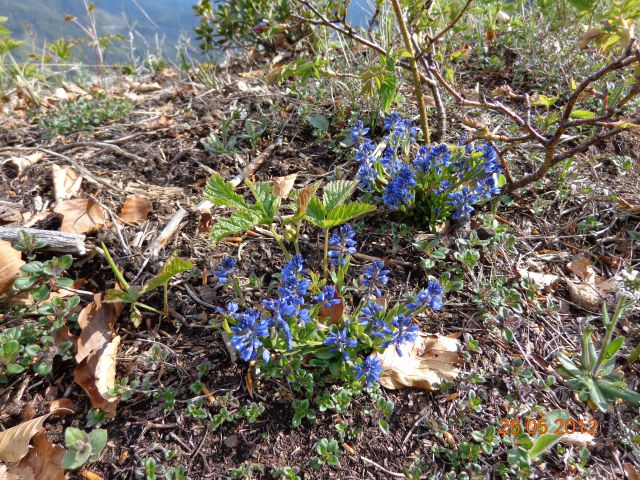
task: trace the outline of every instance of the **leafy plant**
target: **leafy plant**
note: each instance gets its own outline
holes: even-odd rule
[[[229,154],[233,152],[236,146],[238,140],[238,136],[230,134],[231,128],[233,124],[240,116],[240,112],[237,110],[233,110],[230,115],[222,120],[219,135],[213,132],[209,136],[204,145],[206,151],[213,153],[218,153]]]
[[[340,466],[340,457],[342,452],[337,441],[338,440],[322,438],[316,445],[316,450],[317,456],[312,459],[311,466],[314,469],[320,469],[323,465],[336,466]]]
[[[135,105],[131,100],[120,98],[112,98],[101,93],[89,99],[84,98],[71,102],[64,102],[57,105],[40,118],[40,122],[43,127],[53,133],[64,134],[75,131],[88,130],[112,121],[117,121],[126,117]]]
[[[603,304],[602,319],[606,329],[605,336],[598,352],[595,347],[592,335],[593,331],[592,327],[587,327],[582,336],[580,361],[579,366],[561,351],[556,355],[560,365],[557,369],[562,376],[568,379],[567,384],[579,393],[579,397],[584,401],[589,401],[602,412],[608,411],[610,402],[614,403],[618,399],[626,400],[635,405],[640,404],[640,394],[627,388],[627,384],[621,374],[615,371],[617,353],[624,344],[625,337],[621,335],[612,340],[614,331],[623,312],[632,304],[632,300],[623,295],[619,300],[612,318],[610,318],[606,303]]]
[[[106,445],[107,439],[107,431],[103,429],[94,429],[88,434],[81,430],[75,427],[67,427],[65,430],[65,444],[67,451],[61,462],[62,467],[69,470],[73,470],[81,467],[88,461],[94,462],[98,460],[102,451]]]
[[[167,261],[160,273],[153,277],[144,286],[133,286],[129,285],[113,260],[106,246],[102,243],[102,249],[115,277],[124,290],[114,289],[107,290],[105,297],[105,302],[123,302],[131,305],[131,320],[137,328],[142,320],[140,308],[168,317],[168,285],[172,278],[181,273],[191,270],[193,266],[192,262],[172,255]],[[160,311],[150,306],[139,301],[142,296],[160,287],[163,287],[164,310]]]

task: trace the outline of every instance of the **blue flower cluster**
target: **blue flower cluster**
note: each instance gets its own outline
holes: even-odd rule
[[[398,113],[392,113],[384,120],[384,127],[389,133],[384,137],[387,144],[381,155],[377,154],[375,144],[366,136],[369,131],[360,121],[356,122],[350,132],[355,145],[355,159],[358,164],[357,179],[361,188],[366,191],[377,191],[382,193],[382,200],[386,206],[393,210],[410,207],[417,201],[416,192],[423,192],[418,199],[432,203],[429,207],[439,220],[444,220],[447,213],[455,219],[465,217],[474,211],[474,205],[492,198],[500,193],[499,178],[502,172],[496,149],[489,142],[481,145],[466,144],[462,140],[459,145],[433,145],[420,147],[414,157],[409,158],[417,131],[411,120],[402,118]]]
[[[366,268],[363,277],[362,284],[367,287],[365,294],[368,295],[373,295],[377,297],[383,296],[380,288],[386,285],[389,279],[388,276],[390,272],[384,266],[384,262],[380,260],[376,260]]]
[[[428,283],[427,288],[419,292],[412,301],[405,307],[409,310],[423,309],[428,307],[438,312],[443,307],[443,289],[440,283],[434,279],[430,279]]]
[[[228,277],[234,274],[235,270],[235,262],[230,256],[225,256],[221,262],[220,268],[215,270],[214,273],[220,285],[224,285],[228,283]]]
[[[350,224],[345,224],[340,227],[339,232],[331,235],[329,239],[329,245],[335,248],[329,251],[328,255],[331,260],[332,264],[336,265],[339,263],[344,266],[346,259],[346,255],[352,255],[356,253],[356,247],[357,243],[355,239],[355,232]]]
[[[367,386],[369,387],[377,383],[383,368],[381,359],[377,356],[368,355],[360,364],[356,364],[354,368],[357,380],[364,378]]]

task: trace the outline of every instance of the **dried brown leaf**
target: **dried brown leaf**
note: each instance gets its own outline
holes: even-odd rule
[[[571,261],[567,266],[571,272],[575,274],[583,283],[591,284],[595,283],[596,276],[595,272],[591,263],[587,258],[583,257],[579,257]]]
[[[273,177],[274,194],[285,200],[291,191],[293,187],[298,174],[299,173],[294,173],[289,175],[280,177]]]
[[[30,440],[42,427],[44,423],[50,416],[62,413],[71,413],[65,409],[57,409],[49,413],[21,423],[0,433],[0,461],[7,463],[13,463],[18,462],[28,453]]]
[[[88,470],[85,469],[80,472],[80,476],[86,480],[104,480],[104,478],[100,475],[92,471]]]
[[[101,350],[111,341],[115,335],[113,326],[123,309],[123,304],[119,302],[104,303],[104,293],[99,293],[94,295],[94,299],[92,303],[88,304],[79,314],[78,321],[81,331],[78,341],[78,351],[76,355],[76,360],[79,364],[86,358],[92,354]]]
[[[73,169],[67,166],[62,167],[54,164],[52,166],[52,177],[55,197],[57,202],[73,198],[79,191],[82,181],[82,177]]]
[[[126,223],[131,223],[133,224],[140,223],[146,220],[153,209],[151,201],[146,195],[132,195],[127,197],[122,209],[118,215],[121,220]]]
[[[640,475],[637,470],[633,465],[629,463],[625,463],[624,465],[623,463],[623,469],[628,480],[640,480]]]
[[[13,476],[16,480],[65,480],[65,472],[61,466],[61,462],[66,452],[64,448],[51,445],[42,430],[34,436],[34,447],[22,460],[19,464],[14,466],[9,469],[8,473]]]
[[[600,28],[595,27],[590,29],[582,35],[578,44],[580,49],[587,49],[592,42],[603,36],[606,32]]]
[[[390,389],[397,389],[405,387],[414,387],[426,390],[434,390],[439,383],[455,379],[459,373],[458,365],[462,362],[458,352],[460,345],[459,340],[442,336],[419,333],[415,342],[407,342],[399,348],[403,356],[398,355],[396,348],[392,346],[386,349],[382,355],[382,362],[383,370],[380,377],[380,385]]]
[[[329,307],[321,306],[319,310],[319,315],[320,319],[328,320],[330,324],[335,324],[339,323],[342,317],[344,310],[344,299],[340,295],[337,290],[335,290],[334,299],[339,299],[340,302]]]
[[[107,223],[107,215],[103,208],[92,199],[75,199],[73,200],[68,200],[58,203],[54,209],[54,212],[62,216],[62,224],[60,228],[61,232],[66,232],[82,234],[89,233],[96,231]]]
[[[166,127],[174,126],[176,123],[173,118],[166,115],[160,115],[159,117],[149,121],[145,122],[140,125],[144,130],[154,130]]]
[[[0,240],[0,295],[11,288],[15,279],[20,274],[20,269],[25,263],[21,258],[21,253],[13,248],[10,242],[2,240]]]
[[[517,271],[521,278],[524,278],[534,282],[542,287],[548,287],[555,284],[562,278],[556,275],[534,272],[523,269],[518,268]]]
[[[92,353],[81,362],[74,371],[74,381],[80,385],[85,391],[89,397],[93,407],[100,409],[111,415],[115,415],[118,398],[110,393],[111,389],[115,386],[116,370],[116,361],[117,351],[121,340],[120,336],[116,336],[100,350]]]
[[[52,411],[63,408],[72,412],[75,410],[75,405],[73,401],[67,398],[59,398],[51,401],[50,406],[50,411]]]

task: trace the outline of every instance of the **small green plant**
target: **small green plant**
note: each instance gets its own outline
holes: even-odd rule
[[[4,316],[3,325],[16,325],[0,329],[0,384],[7,383],[10,377],[22,373],[31,367],[38,375],[45,376],[51,372],[53,356],[60,354],[64,358],[70,358],[72,345],[68,342],[55,346],[53,332],[69,322],[75,322],[78,315],[77,309],[81,299],[76,295],[51,297],[52,293],[71,287],[73,280],[65,276],[65,271],[71,267],[73,260],[71,256],[54,257],[45,261],[35,260],[35,251],[45,246],[42,242],[37,242],[33,236],[21,232],[19,241],[16,245],[16,249],[23,251],[31,261],[21,268],[21,274],[14,280],[13,287],[0,296],[0,311]]]
[[[279,480],[301,480],[301,477],[298,476],[298,468],[296,467],[284,466],[286,467],[280,467],[275,469],[272,473],[272,478]]]
[[[564,377],[568,379],[567,383],[572,389],[576,390],[583,401],[590,401],[602,412],[608,411],[610,403],[614,403],[618,399],[626,400],[635,405],[640,404],[640,394],[627,388],[627,385],[622,375],[614,370],[616,365],[617,354],[624,343],[625,337],[621,335],[612,340],[614,331],[624,311],[633,304],[633,300],[622,294],[611,319],[605,302],[603,306],[602,317],[606,332],[598,353],[593,342],[593,330],[589,325],[582,334],[580,364],[578,365],[562,352],[558,353],[557,358],[560,364],[557,370]]]
[[[238,140],[238,136],[230,134],[231,127],[236,120],[240,118],[240,112],[234,109],[229,117],[222,119],[219,135],[213,132],[209,135],[208,139],[204,143],[205,150],[211,153],[218,153],[229,154],[233,152]]]
[[[94,429],[88,434],[76,427],[67,427],[65,430],[65,444],[67,451],[61,462],[62,467],[68,470],[73,470],[81,467],[88,461],[92,462],[97,461],[107,442],[107,431],[103,429]]]
[[[40,118],[40,124],[52,133],[64,134],[76,131],[88,130],[112,121],[117,121],[126,117],[136,104],[130,100],[122,98],[114,98],[101,94],[89,99],[82,99],[71,102],[65,102],[55,106]]]
[[[131,319],[136,328],[141,324],[142,318],[139,307],[155,313],[168,317],[168,284],[172,278],[181,273],[188,271],[193,268],[192,262],[172,255],[165,264],[161,272],[152,278],[144,286],[132,286],[127,282],[115,263],[104,243],[101,244],[102,248],[108,263],[112,270],[117,280],[124,290],[112,289],[106,291],[105,302],[123,302],[131,305]],[[160,287],[163,287],[163,293],[164,307],[162,312],[150,306],[139,301],[142,296]]]
[[[157,465],[155,459],[151,458],[147,458],[142,461],[143,472],[145,480],[157,480]]]
[[[166,480],[191,480],[191,477],[187,476],[185,467],[181,465],[169,468],[164,475]]]
[[[323,438],[316,444],[316,450],[317,456],[312,459],[311,466],[314,470],[320,469],[324,465],[332,466],[335,467],[340,465],[340,457],[342,452],[336,439],[329,439]]]

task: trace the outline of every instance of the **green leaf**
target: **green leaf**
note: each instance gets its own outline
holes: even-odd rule
[[[274,218],[280,204],[281,198],[275,194],[273,185],[265,182],[259,182],[255,184],[248,180],[244,181],[253,193],[256,200],[256,204],[255,206],[260,212],[262,216],[259,223],[266,224],[273,223]]]
[[[177,257],[172,256],[166,263],[161,272],[151,279],[145,286],[141,293],[144,294],[157,288],[165,285],[175,276],[181,273],[189,270],[193,268],[193,264],[191,261]]]
[[[577,109],[578,110],[573,110],[570,115],[570,118],[585,119],[589,119],[594,117],[596,115],[592,112],[587,110]]]
[[[10,364],[6,366],[6,372],[10,374],[18,374],[24,372],[25,368],[22,366],[18,364]]]
[[[359,216],[372,211],[377,208],[373,205],[357,202],[353,202],[348,204],[339,206],[331,210],[328,214],[323,226],[330,228],[343,224]]]
[[[589,391],[589,396],[592,401],[600,411],[604,412],[608,412],[608,403],[606,398],[602,391],[598,387],[591,377],[585,377],[584,383],[587,387]]]
[[[228,218],[220,219],[212,228],[212,238],[215,243],[235,233],[242,232],[255,226],[260,223],[260,219],[255,212],[247,211],[238,211]]]
[[[204,197],[208,200],[217,205],[233,207],[240,209],[248,209],[250,208],[239,194],[235,193],[234,187],[231,183],[226,181],[219,173],[215,172],[211,177],[207,183],[204,190]]]
[[[541,454],[548,450],[556,444],[562,439],[562,435],[550,433],[541,435],[534,441],[532,447],[528,450],[530,458],[534,459]]]
[[[107,290],[105,294],[104,301],[107,302],[120,302],[132,304],[136,303],[138,299],[142,293],[138,287],[132,286],[125,291],[114,289]]]
[[[581,11],[587,11],[592,9],[595,3],[595,0],[569,0],[569,3],[574,7]]]
[[[316,129],[323,131],[323,132],[328,130],[330,125],[328,119],[322,115],[311,114],[307,116],[307,121]]]
[[[38,276],[32,276],[30,277],[20,277],[15,279],[14,282],[14,287],[18,290],[27,290],[32,287],[37,280],[38,280]]]
[[[85,432],[78,428],[74,427],[67,427],[65,430],[65,445],[69,448],[78,450],[84,446],[89,440],[89,436]]]
[[[604,358],[608,360],[614,357],[618,351],[623,345],[625,340],[625,336],[619,336],[615,339],[609,343],[605,350]]]
[[[623,382],[614,383],[603,380],[599,380],[597,383],[599,388],[603,393],[612,398],[620,398],[628,401],[635,405],[640,404],[640,394],[631,390],[626,388],[626,384]]]
[[[345,203],[353,193],[356,187],[356,181],[338,180],[329,182],[324,188],[323,197],[323,202],[324,209],[327,215],[337,206]]]
[[[394,74],[387,74],[384,78],[378,90],[378,94],[379,93],[383,111],[386,113],[390,110],[392,103],[396,96],[397,87],[398,83],[398,77]]]
[[[310,222],[319,227],[322,227],[325,217],[325,211],[324,207],[316,195],[314,195],[309,202],[305,216]]]
[[[562,352],[558,352],[557,357],[558,361],[559,361],[563,368],[567,370],[569,374],[575,377],[579,377],[582,375],[582,371],[564,354]]]
[[[89,433],[89,442],[91,446],[92,453],[91,458],[92,461],[97,461],[102,451],[106,445],[107,439],[107,429],[95,429]]]

